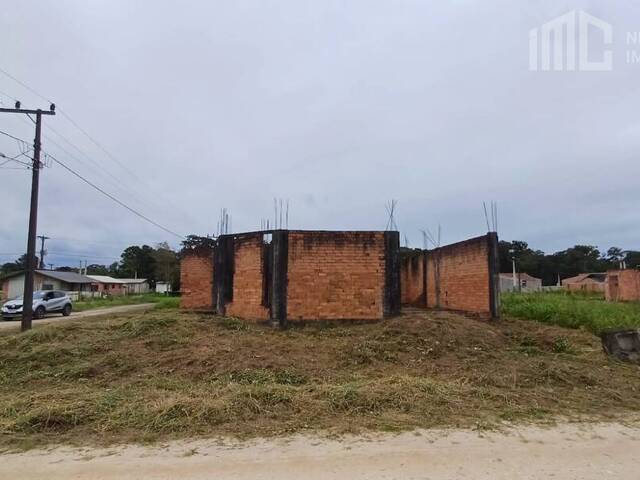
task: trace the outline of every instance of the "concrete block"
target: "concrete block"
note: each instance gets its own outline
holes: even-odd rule
[[[622,330],[609,330],[602,333],[601,338],[604,351],[609,355],[620,360],[635,363],[640,363],[640,329],[626,329]]]

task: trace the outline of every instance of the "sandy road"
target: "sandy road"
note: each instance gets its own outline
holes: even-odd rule
[[[389,435],[331,440],[307,436],[300,436],[284,439],[222,444],[210,441],[173,442],[155,447],[127,446],[102,449],[84,449],[60,448],[3,455],[0,459],[0,478],[41,479],[159,480],[163,479],[276,479],[281,480],[354,479],[472,479],[476,480],[529,479],[598,480],[604,478],[637,478],[640,470],[640,428],[632,428],[618,424],[566,424],[550,428],[522,427],[503,433],[482,433],[470,431],[420,431],[393,436]]]
[[[32,325],[35,326],[55,323],[66,320],[73,320],[97,316],[135,311],[146,310],[153,308],[155,304],[151,303],[146,303],[144,304],[135,304],[104,308],[100,308],[79,312],[73,312],[69,317],[65,317],[58,313],[45,316],[43,319],[34,319]],[[0,318],[0,329],[20,329],[20,320],[19,318],[15,320],[4,321]]]

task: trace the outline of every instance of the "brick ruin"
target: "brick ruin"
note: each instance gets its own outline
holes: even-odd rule
[[[402,304],[428,308],[438,308],[465,311],[498,318],[499,314],[497,235],[493,233],[433,250],[400,249],[398,232],[366,231],[325,231],[272,230],[219,236],[214,246],[185,252],[181,262],[182,308],[207,311],[248,319],[270,321],[284,326],[290,320],[376,320],[399,313]]]
[[[220,236],[213,248],[185,252],[181,263],[182,309],[214,311],[219,314],[257,320],[267,320],[283,325],[292,320],[376,319],[400,313],[399,264],[399,232],[273,230]]]
[[[607,272],[607,279],[604,290],[606,301],[640,301],[640,270],[633,270],[612,270]]]
[[[427,308],[436,308],[468,312],[497,319],[500,313],[499,302],[499,283],[498,240],[496,232],[431,250],[413,249],[401,249],[401,304]]]

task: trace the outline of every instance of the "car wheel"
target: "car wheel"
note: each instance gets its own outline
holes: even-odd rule
[[[65,317],[70,315],[72,310],[72,308],[71,304],[66,304],[62,311],[62,315],[65,316]]]
[[[34,317],[37,319],[41,319],[44,318],[46,312],[44,307],[42,306],[38,306],[40,307],[37,307],[34,313]]]

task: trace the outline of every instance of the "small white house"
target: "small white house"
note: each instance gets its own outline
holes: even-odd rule
[[[157,281],[156,284],[155,288],[155,292],[159,294],[163,294],[167,295],[171,293],[172,292],[171,283],[169,282],[165,282]]]
[[[516,276],[515,281],[512,273],[499,273],[500,283],[500,288],[501,292],[537,292],[542,290],[542,280],[525,273],[517,273]]]
[[[149,293],[150,288],[147,279],[141,278],[125,278],[120,280],[126,288],[128,294],[140,294]]]

